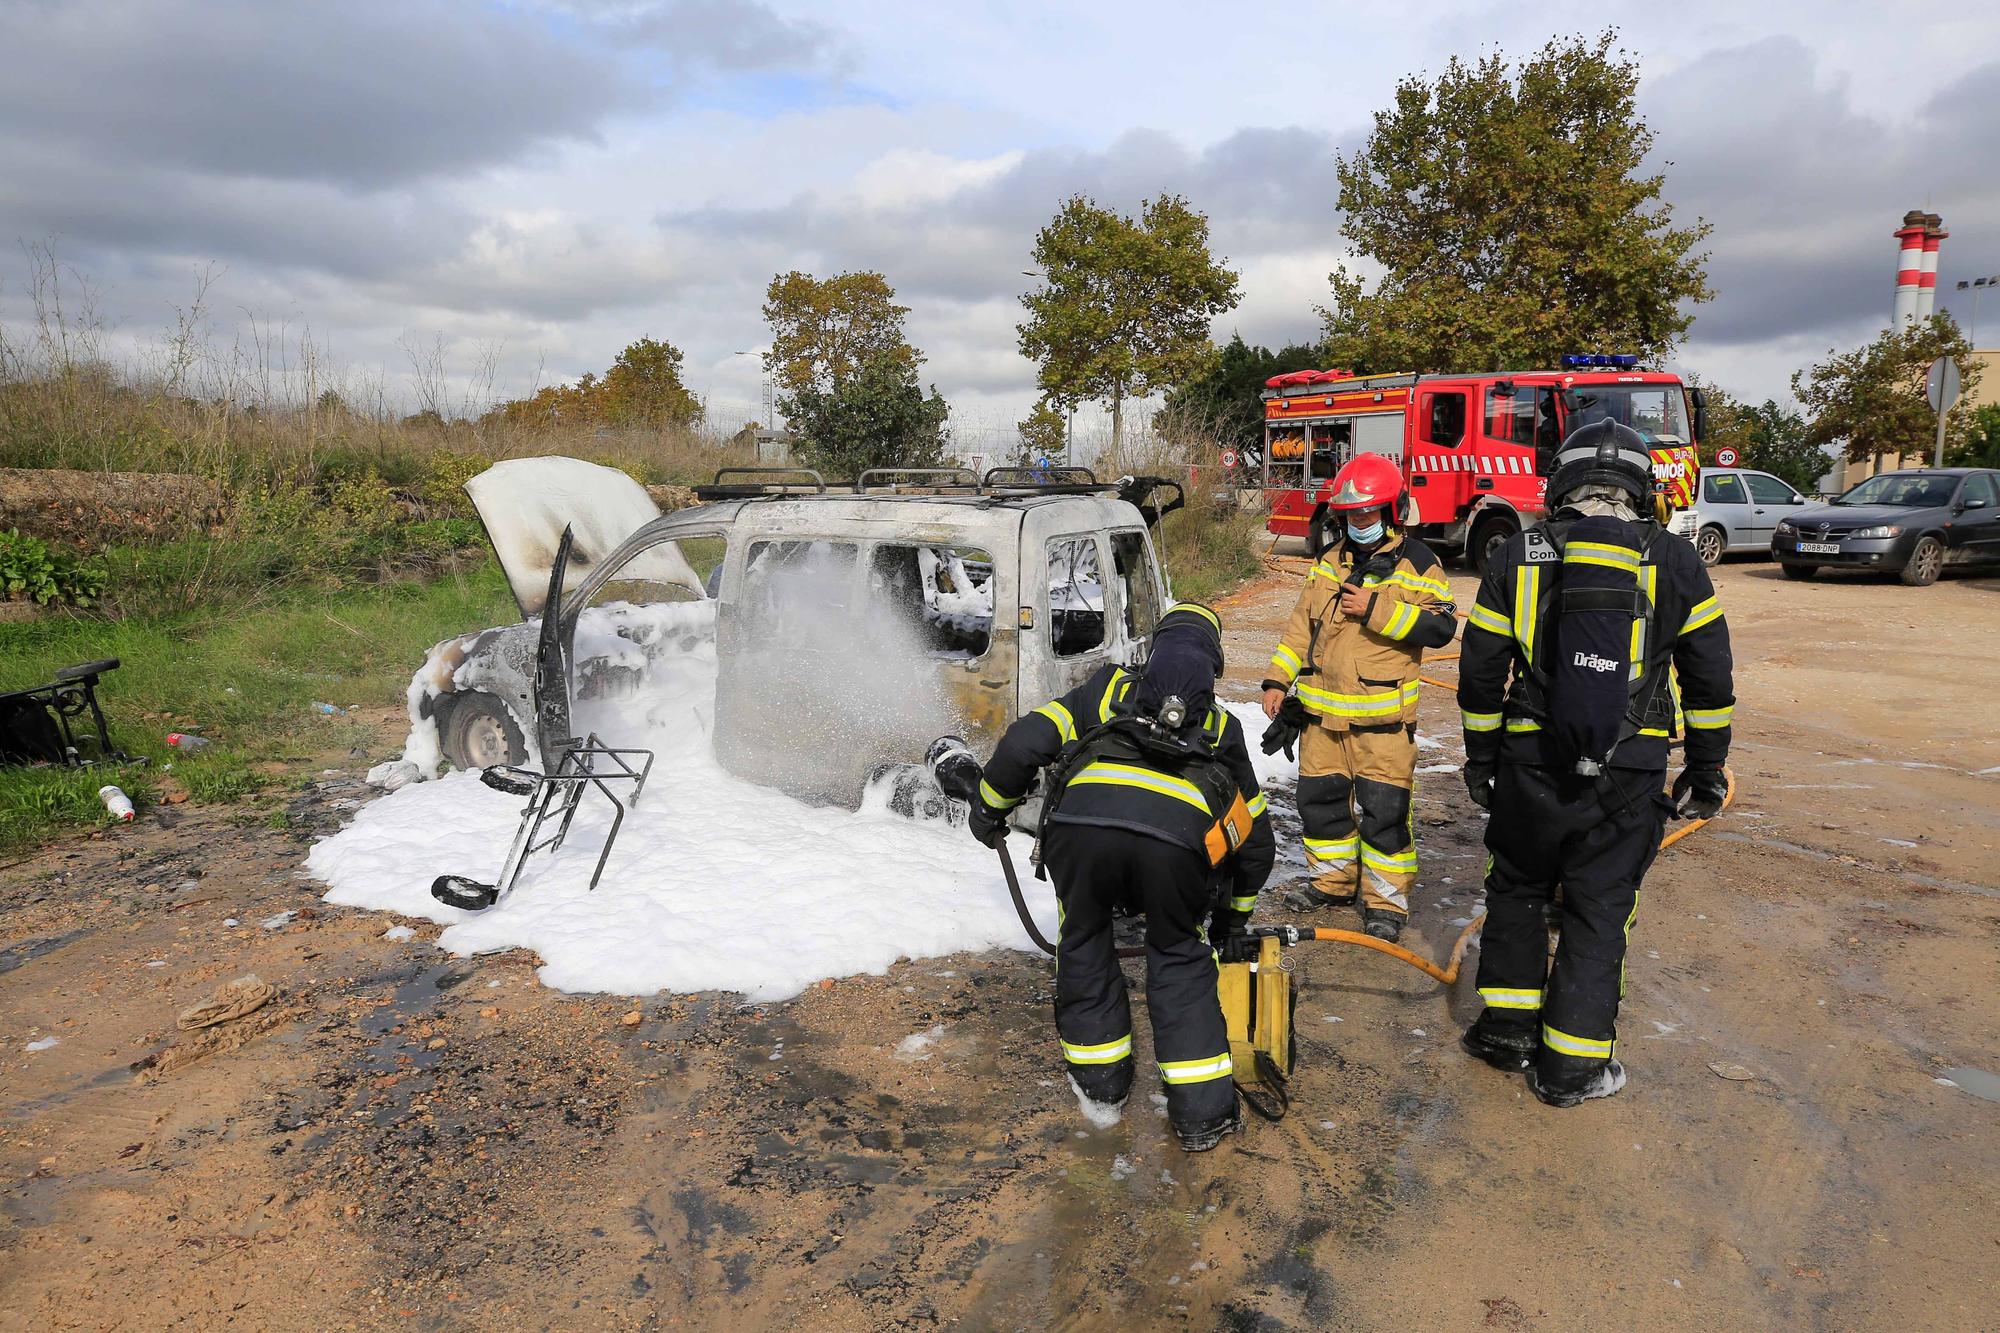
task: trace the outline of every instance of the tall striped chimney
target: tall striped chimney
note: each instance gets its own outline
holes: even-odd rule
[[[1925,217],[1924,250],[1919,280],[1916,318],[1919,322],[1928,320],[1933,316],[1939,256],[1942,240],[1949,236],[1942,228],[1940,215],[1930,214]]]
[[[1892,313],[1892,328],[1900,330],[1914,322],[1921,283],[1927,217],[1920,209],[1906,212],[1902,227],[1894,234],[1900,243],[1894,302]]]

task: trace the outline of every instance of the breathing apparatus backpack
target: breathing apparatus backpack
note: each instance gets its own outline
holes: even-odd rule
[[[1044,829],[1058,810],[1072,778],[1090,765],[1101,761],[1142,766],[1189,782],[1201,792],[1212,821],[1202,835],[1200,848],[1211,869],[1218,868],[1248,835],[1254,822],[1232,772],[1200,729],[1187,725],[1184,706],[1177,697],[1164,700],[1156,716],[1142,715],[1136,707],[1136,689],[1113,704],[1111,719],[1095,726],[1064,747],[1048,771],[1048,787],[1042,817]]]
[[[1672,695],[1661,690],[1665,665],[1649,660],[1658,651],[1657,611],[1645,558],[1663,532],[1657,523],[1594,515],[1539,525],[1528,533],[1527,563],[1541,583],[1533,613],[1540,643],[1530,640],[1525,667],[1509,705],[1539,722],[1553,740],[1558,753],[1580,776],[1598,776],[1622,742],[1646,729],[1669,735],[1673,721]]]

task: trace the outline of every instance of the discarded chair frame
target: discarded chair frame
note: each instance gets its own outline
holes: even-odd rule
[[[0,736],[0,763],[50,763],[81,768],[97,762],[131,762],[128,755],[113,746],[95,690],[100,676],[121,666],[118,658],[110,658],[62,668],[48,684],[0,694],[0,724],[6,732]],[[73,723],[88,712],[96,735],[79,737]],[[95,758],[85,759],[78,741],[93,741],[96,751]]]
[[[490,885],[459,875],[442,875],[433,880],[431,895],[445,905],[476,911],[491,907],[512,890],[528,857],[543,849],[552,853],[562,846],[585,790],[594,787],[611,803],[614,813],[590,879],[589,889],[597,888],[629,803],[636,803],[649,776],[654,757],[652,750],[606,747],[593,732],[584,742],[565,748],[554,772],[548,774],[513,766],[494,766],[481,771],[481,782],[494,790],[529,797],[498,881]],[[629,801],[621,801],[606,783],[631,781]],[[554,833],[544,839],[543,830],[552,819],[557,824]]]

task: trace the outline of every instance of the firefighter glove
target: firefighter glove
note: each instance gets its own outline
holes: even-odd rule
[[[1490,762],[1468,762],[1464,769],[1464,777],[1470,798],[1480,809],[1490,811],[1498,766]]]
[[[1720,810],[1727,796],[1727,779],[1721,767],[1690,767],[1683,769],[1674,782],[1671,793],[1677,816],[1682,818],[1702,820],[1714,817]]]
[[[1262,752],[1268,755],[1282,750],[1288,760],[1294,760],[1297,739],[1312,721],[1311,715],[1297,696],[1286,696],[1276,716],[1263,733],[1261,743]]]
[[[1222,963],[1242,963],[1256,961],[1260,946],[1259,939],[1239,931],[1222,937],[1216,947],[1217,956]]]
[[[991,809],[982,801],[975,800],[969,807],[968,828],[974,838],[987,847],[997,849],[1009,831],[1005,813]]]

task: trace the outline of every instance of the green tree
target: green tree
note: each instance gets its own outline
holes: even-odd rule
[[[1636,111],[1637,65],[1614,47],[1614,33],[1552,42],[1516,66],[1497,52],[1469,65],[1455,57],[1434,82],[1418,75],[1403,80],[1358,154],[1337,159],[1343,234],[1355,258],[1367,258],[1384,271],[1371,292],[1344,264],[1331,275],[1332,301],[1322,309],[1329,352],[1336,364],[1364,370],[1502,370],[1552,366],[1565,351],[1602,348],[1658,359],[1677,345],[1693,319],[1689,306],[1711,298],[1699,246],[1710,226],[1674,227],[1671,208],[1660,200],[1664,176],[1639,174],[1654,137]]]
[[[1782,406],[1772,399],[1766,399],[1760,406],[1744,409],[1746,442],[1739,450],[1739,466],[1771,473],[1800,491],[1810,494],[1834,462],[1833,456],[1810,438],[1806,422],[1802,415]]]
[[[1037,401],[1029,415],[1017,423],[1017,446],[1014,462],[1020,466],[1034,466],[1043,458],[1054,460],[1067,458],[1068,424],[1065,414],[1045,398]]]
[[[772,332],[772,346],[762,360],[782,390],[795,395],[814,388],[825,394],[839,389],[871,362],[886,359],[906,366],[913,372],[924,358],[906,341],[903,320],[909,308],[895,303],[895,289],[877,272],[852,272],[821,280],[799,271],[775,275],[768,287],[762,312]]]
[[[1947,416],[1947,451],[1964,446],[1970,437],[1975,414],[1965,405],[1980,377],[1981,364],[1968,356],[1969,345],[1950,315],[1941,313],[1902,329],[1888,329],[1868,344],[1845,353],[1830,353],[1828,359],[1792,375],[1792,387],[1809,418],[1806,437],[1815,446],[1838,446],[1851,461],[1908,455],[1930,459],[1935,443],[1937,419],[1926,398],[1925,379],[1928,366],[1939,355],[1955,356],[1965,376],[1961,405]]]
[[[887,353],[864,362],[837,387],[809,386],[787,398],[783,411],[801,438],[799,453],[803,462],[827,475],[854,478],[868,468],[940,466],[948,439],[945,425],[950,409],[934,388],[925,396],[913,365]]]
[[[1290,344],[1277,351],[1248,344],[1237,333],[1221,349],[1213,366],[1167,395],[1164,406],[1167,416],[1189,428],[1211,435],[1221,444],[1238,448],[1262,448],[1265,382],[1273,375],[1296,370],[1324,368],[1328,363],[1318,345]]]
[[[1946,462],[1949,466],[1964,467],[2000,468],[2000,404],[1987,404],[1973,409],[1963,441],[1947,450]]]
[[[1068,199],[1037,235],[1032,256],[1043,277],[1042,286],[1020,298],[1030,317],[1017,327],[1021,353],[1038,364],[1038,383],[1045,396],[1060,402],[1105,401],[1110,406],[1114,454],[1122,446],[1123,402],[1177,386],[1205,371],[1217,355],[1209,340],[1210,321],[1234,307],[1239,298],[1236,273],[1210,255],[1208,220],[1176,194],[1145,201],[1137,218],[1128,218],[1079,194]]]
[[[643,336],[622,350],[602,380],[601,416],[608,424],[657,430],[688,427],[699,423],[704,414],[701,402],[685,387],[680,376],[684,353],[670,343]]]

